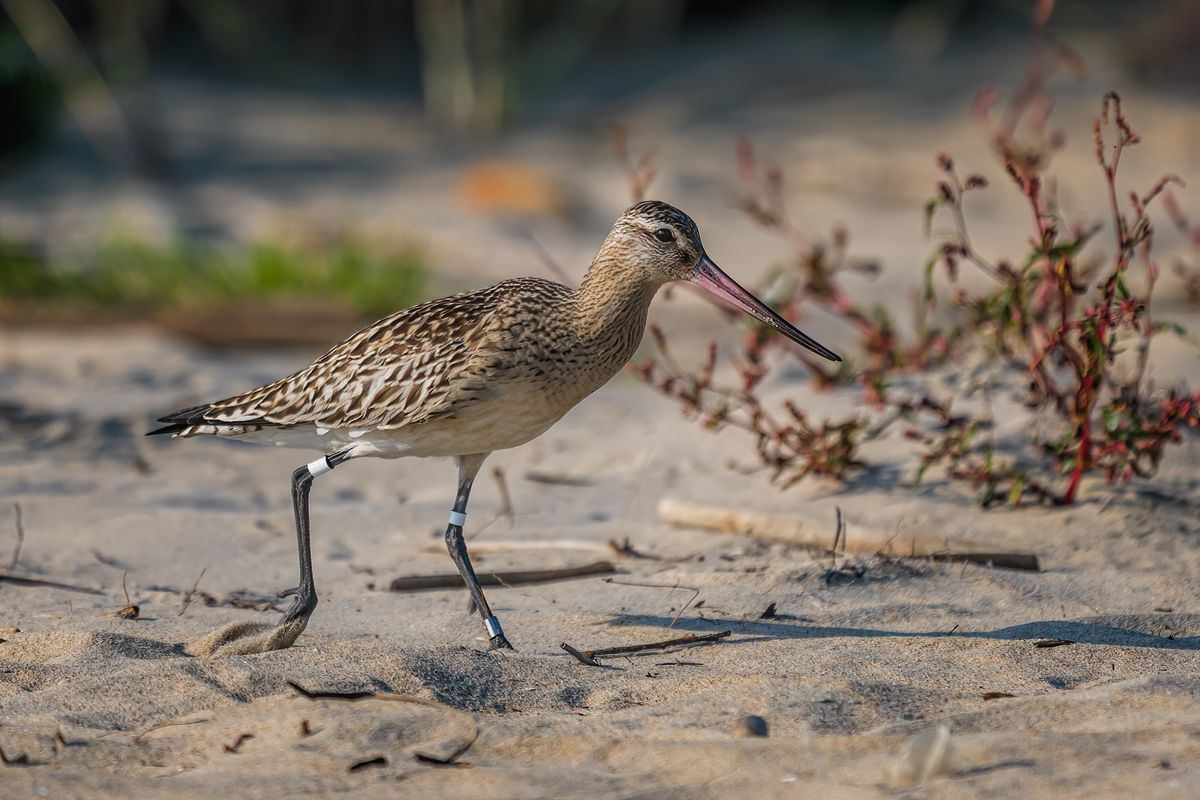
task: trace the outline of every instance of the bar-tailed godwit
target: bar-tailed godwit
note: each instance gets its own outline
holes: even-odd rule
[[[787,322],[719,269],[704,251],[696,224],[684,213],[665,203],[647,200],[632,207],[617,220],[577,290],[539,278],[520,278],[404,309],[360,330],[293,375],[231,397],[161,417],[166,426],[152,432],[181,438],[208,435],[320,451],[323,455],[292,473],[292,491],[300,560],[300,585],[279,595],[294,597],[271,647],[288,647],[303,630],[317,603],[310,550],[308,496],[313,480],[356,457],[454,457],[458,470],[458,488],[445,535],[447,547],[482,617],[492,648],[511,648],[476,579],[463,536],[469,494],[480,467],[490,452],[520,446],[546,431],[571,408],[614,376],[631,358],[643,335],[650,303],[660,286],[673,281],[692,281],[828,360],[841,358]]]

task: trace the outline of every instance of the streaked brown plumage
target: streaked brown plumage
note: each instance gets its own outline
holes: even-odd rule
[[[232,397],[165,416],[166,427],[154,432],[184,437],[212,435],[318,450],[328,458],[297,470],[293,477],[302,576],[296,602],[285,618],[300,633],[317,601],[307,560],[307,491],[314,477],[354,457],[454,456],[459,462],[460,492],[447,533],[447,544],[481,612],[494,647],[509,646],[475,581],[460,530],[472,481],[487,453],[521,445],[540,434],[620,370],[640,343],[650,302],[663,283],[691,279],[828,358],[838,357],[786,323],[728,278],[706,257],[695,223],[675,208],[652,200],[632,207],[617,221],[578,289],[535,278],[521,278],[404,309],[359,331],[293,375]]]

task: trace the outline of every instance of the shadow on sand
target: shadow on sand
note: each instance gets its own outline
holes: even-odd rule
[[[707,633],[728,628],[736,634],[761,639],[806,639],[844,637],[969,638],[1009,641],[1063,640],[1079,644],[1116,646],[1191,651],[1200,650],[1200,636],[1153,635],[1137,629],[1089,619],[1036,621],[987,631],[895,631],[867,628],[829,627],[789,623],[785,621],[748,621],[729,619],[681,619],[676,620],[672,630],[684,632]],[[1131,625],[1149,625],[1167,629],[1176,628],[1190,632],[1197,627],[1196,615],[1176,615],[1160,614],[1122,617]],[[613,619],[617,625],[640,625],[665,628],[672,623],[672,617],[653,615],[618,615]]]

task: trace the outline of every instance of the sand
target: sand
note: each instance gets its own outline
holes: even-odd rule
[[[137,329],[76,336],[10,331],[1,371],[6,401],[29,411],[24,417],[6,409],[0,480],[2,542],[13,541],[9,503],[20,502],[26,536],[18,567],[25,573],[97,589],[100,594],[0,584],[0,638],[0,747],[13,765],[3,768],[7,796],[279,797],[347,793],[369,797],[423,791],[438,797],[557,797],[601,792],[620,797],[889,796],[909,772],[896,762],[914,737],[946,726],[949,746],[920,790],[923,796],[1186,796],[1200,777],[1200,548],[1196,548],[1196,442],[1172,454],[1155,484],[1112,488],[1092,482],[1078,508],[981,512],[964,489],[937,479],[910,488],[899,442],[877,446],[881,466],[844,487],[813,481],[782,494],[725,463],[749,460],[748,444],[734,432],[705,435],[628,376],[620,376],[538,441],[492,458],[510,484],[516,524],[493,521],[476,542],[546,542],[546,548],[480,553],[479,569],[548,568],[610,558],[619,574],[487,592],[518,653],[490,654],[462,589],[399,594],[385,591],[394,576],[446,572],[452,565],[439,549],[441,520],[453,487],[453,466],[438,462],[356,462],[320,480],[313,494],[316,573],[321,602],[306,632],[288,650],[208,659],[189,656],[186,647],[225,624],[273,624],[276,612],[205,605],[244,592],[261,600],[296,581],[287,479],[302,453],[213,441],[171,442],[137,436],[154,412],[284,371],[303,354],[212,353]],[[843,559],[663,524],[653,510],[664,496],[791,514],[832,531],[835,506],[845,513],[849,530],[921,529],[1039,554],[1043,573],[864,556]],[[605,668],[586,667],[559,650],[560,641],[592,649],[729,629],[731,637],[702,647],[603,659]],[[288,681],[310,690],[396,693],[435,702],[306,699]],[[468,534],[493,518],[500,504],[496,485],[485,476],[473,499]],[[607,540],[627,537],[638,551],[679,561],[623,557],[603,552]],[[780,381],[769,390],[797,392],[815,406],[850,401]],[[122,576],[140,617],[119,620]],[[747,714],[766,720],[768,737],[742,736]],[[530,471],[572,479],[573,486],[533,482]],[[1074,641],[1054,649],[1035,646],[1046,638]],[[461,749],[453,767],[431,762]],[[184,597],[200,577],[196,598],[183,611]],[[776,618],[758,619],[772,602]]]

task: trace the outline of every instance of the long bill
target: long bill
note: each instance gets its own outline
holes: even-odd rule
[[[792,325],[726,274],[705,254],[700,259],[696,266],[691,281],[739,309],[747,313],[813,352],[831,361],[838,362],[842,361],[841,357]]]

